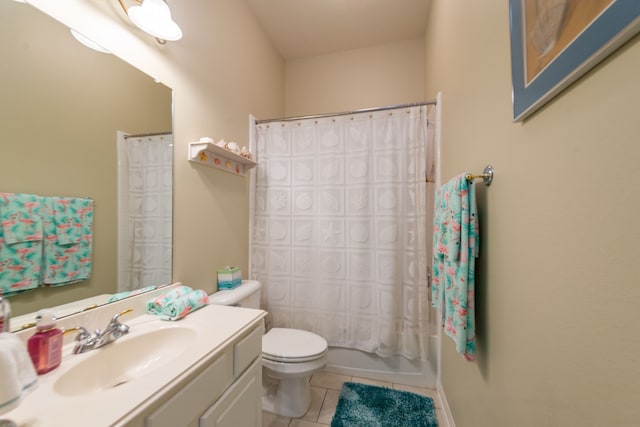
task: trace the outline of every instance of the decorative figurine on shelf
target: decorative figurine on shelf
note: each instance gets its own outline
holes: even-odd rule
[[[242,146],[242,147],[239,154],[243,157],[248,158],[246,159],[252,160],[252,154],[246,146]]]
[[[239,145],[235,142],[232,141],[232,142],[227,143],[227,150],[235,154],[239,154],[240,153],[240,149]]]
[[[235,141],[226,142],[223,138],[216,142],[210,137],[201,137],[199,143],[208,143],[213,144],[228,151],[232,153],[253,161],[253,156],[250,150],[245,146],[241,146]],[[205,162],[209,161],[208,155],[202,150],[199,154],[199,160]],[[213,157],[215,164],[219,166],[221,161],[216,158],[218,157]],[[227,164],[227,168],[230,168]]]

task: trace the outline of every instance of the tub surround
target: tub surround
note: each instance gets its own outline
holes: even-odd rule
[[[337,347],[329,347],[327,365],[324,372],[364,378],[417,387],[435,388],[437,383],[437,336],[430,336],[429,341],[429,357],[427,361],[411,360],[401,356],[396,356],[389,358],[383,358],[375,354],[354,349]]]
[[[245,406],[235,413],[259,421],[261,386],[259,363],[260,340],[265,312],[261,310],[209,305],[176,322],[165,321],[144,312],[144,304],[153,294],[145,294],[61,319],[59,325],[67,329],[80,325],[92,330],[104,327],[113,315],[129,308],[135,309],[132,313],[122,317],[121,321],[130,326],[130,333],[105,347],[82,354],[72,354],[74,333],[65,337],[62,364],[56,369],[38,378],[37,388],[23,399],[18,407],[0,416],[23,426],[56,426],[115,425],[120,426],[165,425],[167,418],[164,414],[171,405],[187,403],[194,411],[184,410],[178,411],[185,426],[207,415],[218,417],[217,407],[228,406],[214,403],[232,391],[235,396],[249,393],[248,397],[240,399]],[[70,377],[75,369],[111,346],[126,347],[142,335],[179,327],[179,333],[195,334],[195,339],[185,340],[184,349],[171,348],[170,361],[144,373],[120,385],[101,389],[89,384],[79,385],[78,391],[60,388],[62,377]],[[16,334],[25,342],[34,330],[25,330]],[[211,391],[203,394],[203,385]],[[247,406],[256,410],[247,412]],[[169,288],[165,287],[160,292],[166,292]]]

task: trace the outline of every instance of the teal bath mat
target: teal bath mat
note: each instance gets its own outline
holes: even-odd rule
[[[428,397],[409,392],[382,387],[350,382],[345,382],[341,391],[335,414],[330,427],[438,427],[433,400]]]

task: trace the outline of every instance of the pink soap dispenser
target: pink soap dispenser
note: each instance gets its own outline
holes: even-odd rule
[[[54,369],[60,365],[62,357],[63,333],[61,329],[57,328],[55,318],[52,312],[48,310],[40,310],[37,315],[36,320],[36,333],[28,339],[27,345],[29,353],[37,373],[40,375],[44,374]]]

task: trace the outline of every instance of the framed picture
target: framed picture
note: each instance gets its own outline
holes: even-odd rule
[[[522,121],[555,96],[628,40],[640,30],[640,0],[510,0],[511,52],[514,121]]]

